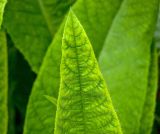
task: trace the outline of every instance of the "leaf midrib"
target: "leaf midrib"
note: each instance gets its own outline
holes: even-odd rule
[[[84,112],[84,105],[83,100],[82,89],[81,74],[79,62],[79,54],[77,49],[77,45],[75,35],[75,30],[73,24],[74,26],[73,17],[74,16],[71,17],[72,21],[71,20],[72,24],[73,33],[74,37],[73,35],[75,46],[76,60],[78,75],[77,74],[78,78],[80,90],[80,94],[81,100],[82,111],[83,125],[84,134],[86,134],[86,132],[85,125],[86,127]]]

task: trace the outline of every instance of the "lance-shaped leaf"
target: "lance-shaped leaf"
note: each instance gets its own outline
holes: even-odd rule
[[[155,44],[152,44],[151,49],[151,54],[150,65],[148,79],[148,86],[144,104],[143,109],[141,120],[140,130],[140,134],[151,134],[152,128],[154,117],[155,111],[156,95],[157,91],[156,93],[158,86],[157,88],[158,80],[158,59],[157,50]]]
[[[23,54],[35,72],[38,72],[40,66],[46,51],[60,24],[65,14],[68,10],[68,8],[76,1],[74,0],[22,0],[8,0],[8,3],[6,9],[4,21],[4,25],[7,29],[7,30],[16,46]]]
[[[53,131],[54,127],[55,117],[56,107],[49,102],[44,95],[47,95],[53,97],[57,99],[58,95],[60,76],[59,72],[60,72],[61,53],[61,49],[62,39],[64,24],[63,24],[58,32],[48,50],[43,63],[38,74],[37,80],[35,81],[29,101],[27,111],[25,124],[24,131],[25,129],[25,134],[28,133],[28,134],[33,133],[43,134],[49,132],[48,125]],[[103,42],[105,39],[105,34],[107,34],[112,23],[112,21],[120,5],[121,1],[122,0],[110,0],[98,2],[100,1],[96,0],[98,1],[88,0],[79,0],[74,4],[73,8],[75,12],[76,10],[76,14],[82,23],[87,32],[87,34],[91,40],[92,45],[93,43],[93,48],[99,48],[99,51],[95,51],[97,56],[102,46]],[[97,34],[95,34],[95,30]],[[43,131],[39,131],[42,130],[43,128]],[[96,40],[96,42],[93,41]]]
[[[0,133],[3,134],[7,134],[8,115],[7,100],[8,96],[7,98],[8,84],[8,72],[7,53],[7,49],[5,33],[1,31],[0,32],[0,55],[1,53],[0,60]]]
[[[63,38],[62,45],[62,54],[61,67],[60,71],[61,77],[60,87],[56,117],[55,134],[73,134],[77,133],[82,134],[94,134],[98,133],[99,134],[110,133],[122,134],[119,122],[116,114],[113,108],[111,100],[105,82],[99,69],[98,64],[93,51],[92,47],[84,30],[80,23],[72,11],[70,11],[65,25]]]
[[[120,9],[116,17],[108,35],[103,49],[100,56],[99,61],[102,72],[106,81],[108,85],[113,102],[115,108],[121,124],[124,134],[137,134],[139,131],[141,115],[143,110],[143,106],[145,101],[146,92],[148,85],[148,76],[150,61],[150,48],[156,21],[157,17],[158,10],[158,0],[125,0]]]

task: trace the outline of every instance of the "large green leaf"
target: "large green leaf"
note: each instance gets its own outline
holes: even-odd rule
[[[122,134],[120,125],[116,114],[112,105],[111,99],[107,90],[105,82],[99,69],[98,64],[96,59],[91,45],[87,36],[80,23],[72,11],[71,9],[70,11],[65,25],[62,44],[62,56],[60,73],[61,78],[60,87],[56,117],[55,134],[76,134],[74,133],[83,134],[104,134],[111,133]]]
[[[158,80],[157,82],[158,78],[158,59],[157,50],[155,44],[152,44],[151,49],[151,54],[150,65],[148,77],[148,86],[144,105],[141,119],[140,134],[149,134],[151,133],[154,119],[155,107],[157,88]]]
[[[57,98],[58,94],[60,77],[59,74],[60,69],[61,53],[61,49],[63,29],[63,24],[60,29],[56,35],[53,41],[48,50],[41,68],[38,75],[37,79],[32,90],[27,110],[25,126],[25,134],[36,133],[43,133],[41,134],[52,132],[54,128],[54,123],[55,119],[54,119],[56,108],[43,96],[46,95],[51,96]],[[76,3],[73,7],[74,10],[82,23],[82,24],[86,30],[89,37],[90,38],[94,48],[101,48],[105,39],[104,33],[105,34],[107,33],[109,29],[113,19],[120,5],[120,1],[114,0],[101,1],[101,2],[90,0],[80,0],[76,2]],[[95,35],[95,29],[97,29],[96,31],[99,35]],[[99,51],[95,52],[98,56]],[[48,129],[49,127],[53,129],[52,130]],[[94,20],[96,19],[97,21]],[[45,128],[47,129],[42,129]]]
[[[113,104],[119,117],[122,128],[124,134],[135,134],[139,133],[140,121],[141,116],[145,100],[146,92],[148,84],[148,76],[150,61],[150,48],[156,21],[158,10],[158,0],[125,0],[120,9],[110,30],[109,34],[106,39],[106,41],[100,56],[99,61],[101,69],[110,90],[110,94],[113,101]]]
[[[4,21],[4,24],[13,41],[18,49],[22,52],[34,71],[38,72],[40,66],[46,51],[59,26],[63,18],[69,7],[69,6],[73,4],[75,0],[23,0],[8,0],[8,3],[6,9]]]
[[[0,60],[0,125],[1,123],[0,128],[0,133],[3,134],[7,134],[8,119],[8,115],[7,100],[8,96],[7,98],[8,90],[8,73],[7,52],[6,37],[4,32],[0,31],[0,55],[1,53]]]

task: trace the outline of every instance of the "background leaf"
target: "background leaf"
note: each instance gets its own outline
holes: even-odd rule
[[[59,1],[55,0],[22,0],[24,1],[18,0],[8,0],[8,3],[6,9],[4,21],[4,25],[7,29],[7,30],[16,46],[23,54],[35,72],[38,72],[40,66],[46,51],[60,24],[63,19],[63,18],[69,7],[69,6],[73,4],[75,0],[63,0]]]
[[[148,76],[150,61],[150,46],[153,35],[154,30],[158,11],[158,0],[127,0],[123,2],[123,3],[113,23],[108,36],[107,36],[105,44],[100,56],[99,61],[102,72],[108,84],[109,91],[115,108],[121,123],[124,134],[128,134],[128,133],[132,134],[139,133],[140,119],[142,115],[143,107],[145,100],[146,92],[148,84]]]
[[[158,20],[157,20],[156,30],[155,30],[154,39],[155,39],[155,44],[156,44],[156,46],[158,48],[158,54],[160,55],[160,9],[158,14]],[[160,5],[159,5],[159,8],[160,8]],[[160,4],[160,3],[159,3]]]
[[[160,124],[159,120],[160,114],[160,83],[158,80],[158,89],[156,99],[155,117],[154,120],[155,118],[154,123],[153,130],[152,134],[158,134],[158,133],[160,130]],[[160,9],[159,12],[158,17],[157,24],[154,36],[155,43],[158,50],[158,71],[160,68]],[[160,73],[157,74],[159,74],[158,78],[160,78]]]
[[[151,47],[151,52],[150,65],[148,79],[148,86],[146,94],[145,101],[143,108],[142,116],[141,119],[140,130],[140,134],[151,134],[153,124],[154,120],[155,107],[157,88],[158,80],[157,82],[158,78],[158,57],[157,52],[156,45],[153,43]]]

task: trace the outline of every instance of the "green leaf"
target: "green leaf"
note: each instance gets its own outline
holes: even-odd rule
[[[96,57],[98,57],[100,53],[104,43],[106,36],[108,33],[112,25],[114,19],[121,5],[123,0],[80,0],[76,2],[76,3],[73,7],[74,11],[78,17],[86,32],[90,40],[94,50]]]
[[[8,118],[8,113],[7,100],[8,96],[7,98],[8,90],[8,72],[7,53],[7,49],[5,33],[1,31],[0,32],[0,55],[1,53],[0,60],[0,125],[1,123],[0,128],[0,133],[3,134],[7,134]]]
[[[141,119],[140,134],[151,134],[154,118],[155,109],[156,97],[157,90],[158,78],[158,59],[157,50],[155,44],[153,43],[151,47],[151,54],[150,65],[148,79],[148,86],[145,98],[145,102],[143,108],[142,116]]]
[[[57,106],[57,99],[56,99],[53,97],[46,95],[43,96],[49,101],[56,106]]]
[[[105,79],[108,84],[109,91],[112,98],[114,107],[115,107],[116,111],[121,123],[124,134],[135,134],[139,133],[140,123],[140,119],[142,115],[143,107],[145,100],[146,93],[148,84],[148,76],[150,61],[150,48],[156,21],[157,16],[158,12],[158,0],[127,0],[123,2],[117,15],[114,20],[114,22],[107,38],[99,59],[100,66]]]
[[[49,127],[52,128],[51,132],[53,132],[54,127],[56,108],[42,95],[47,95],[56,98],[58,97],[59,84],[60,80],[60,76],[59,71],[60,71],[61,53],[62,36],[63,34],[64,23],[63,23],[60,28],[48,50],[41,67],[34,85],[32,91],[28,105],[25,124],[24,130],[24,134],[37,133],[42,134],[46,133],[50,133],[49,128]],[[120,1],[115,0],[111,0],[103,1],[99,2],[98,0],[96,2],[92,0],[78,0],[73,7],[73,8],[85,29],[90,38],[94,48],[99,48],[103,46],[103,42],[105,38],[104,34],[108,33],[109,28],[112,23],[112,21],[120,5]],[[96,32],[100,33],[98,34],[100,35],[95,35],[95,29],[97,29]],[[100,53],[97,50],[96,54]],[[42,130],[43,128],[43,131],[39,131]],[[97,21],[94,20],[96,19]]]
[[[59,81],[57,81],[57,79],[59,80],[59,66],[55,63],[58,61],[56,56],[59,56],[60,52],[60,49],[56,50],[58,49],[49,49],[47,53],[49,52],[50,55],[46,59],[43,63],[38,74],[38,76],[33,86],[31,94],[29,100],[28,104],[27,109],[25,120],[24,130],[24,134],[32,134],[30,133],[37,134],[44,134],[53,133],[54,129],[55,118],[56,110],[56,106],[51,104],[44,96],[45,95],[57,98],[58,95]],[[60,39],[62,38],[60,37],[57,38],[60,45],[61,42]],[[57,44],[59,49],[61,46]]]
[[[4,17],[4,25],[7,29],[7,30],[16,46],[23,54],[35,72],[38,72],[40,66],[46,51],[60,24],[63,19],[65,14],[68,10],[69,6],[73,4],[75,0],[59,0],[61,1],[53,0],[8,0],[8,2],[5,13]]]
[[[0,130],[1,134],[5,134],[7,133],[8,121],[8,109],[7,105],[8,93],[8,67],[7,48],[7,44],[5,32],[1,31],[0,32],[0,55],[1,53],[0,60],[0,125],[1,123],[0,128]],[[5,6],[7,1],[5,0],[1,0],[0,3],[0,28],[1,30],[1,26],[3,19],[3,15]]]
[[[111,94],[111,98],[113,95],[113,102],[116,107],[121,122],[124,129],[126,133],[137,131],[139,131],[141,113],[144,101],[147,87],[148,80],[147,79],[149,67],[150,47],[151,38],[153,33],[154,23],[156,16],[157,11],[156,10],[157,3],[154,4],[155,1],[139,2],[133,0],[121,2],[105,1],[98,3],[88,0],[79,0],[73,7],[73,8],[83,25],[85,30],[89,36],[93,45],[94,50],[100,46],[101,48],[103,45],[102,41],[104,36],[98,36],[99,34],[95,37],[95,33],[94,29],[99,29],[99,31],[105,31],[101,33],[106,35],[109,33],[109,37],[107,36],[107,41],[110,37],[114,42],[115,39],[115,44],[113,48],[111,47],[112,41],[110,41],[109,46],[109,50],[107,54],[110,58],[106,61],[114,61],[108,64],[114,64],[122,62],[119,69],[117,66],[118,71],[112,72],[113,65],[108,68],[109,73],[111,70],[110,76],[112,77],[116,76],[118,80],[112,82],[112,78],[107,84],[114,86],[114,84],[119,88],[117,89],[122,89],[121,86],[127,91],[125,98],[122,91],[118,91],[118,94],[116,88],[110,90]],[[60,29],[48,50],[35,85],[32,93],[30,99],[29,105],[31,105],[28,110],[27,115],[25,129],[32,128],[33,124],[37,124],[39,116],[41,119],[46,111],[45,109],[52,112],[56,109],[54,108],[49,109],[50,103],[45,100],[40,96],[45,94],[57,98],[59,85],[59,70],[61,55],[61,41],[63,29],[63,24]],[[94,21],[95,16],[100,16],[96,18],[103,18],[103,22],[107,22],[104,28],[104,23],[98,23]],[[133,72],[139,72],[143,71],[145,75],[141,81],[140,76]],[[32,116],[33,111],[36,111],[37,115],[34,120],[30,120],[29,116]],[[134,90],[136,86],[140,87],[142,89],[139,94]],[[43,122],[49,118],[54,117],[48,111],[47,116]],[[145,3],[147,7],[144,11],[142,3]],[[118,78],[119,74],[122,80],[122,84],[120,83]],[[122,5],[118,13],[117,12],[121,3]],[[136,7],[136,10],[132,9],[132,5]],[[99,52],[95,51],[97,58]],[[141,67],[141,61],[144,65],[145,67]],[[137,83],[133,80],[134,78],[138,77],[136,81]],[[53,122],[48,122],[48,124],[54,124],[54,120]],[[98,40],[96,41],[100,43],[94,43],[93,40]],[[104,16],[100,17],[103,11]],[[124,30],[126,29],[130,29],[129,32]],[[115,53],[120,53],[120,57]],[[37,97],[41,101],[37,102]],[[132,54],[135,49],[135,53],[133,56]],[[139,14],[137,17],[133,14]],[[122,69],[125,65],[126,63],[126,68]],[[36,109],[33,105],[33,104],[37,106]],[[130,22],[127,26],[126,22]],[[131,103],[127,102],[131,99]],[[136,99],[137,103],[133,103]],[[39,104],[44,101],[46,103]],[[128,105],[127,110],[125,105]],[[132,102],[134,106],[132,109]],[[106,55],[103,51],[102,54]],[[123,39],[122,37],[123,33],[124,34]],[[120,40],[122,38],[124,42]],[[123,55],[123,49],[125,53]],[[136,56],[136,50],[138,54]],[[121,58],[125,60],[121,61]],[[124,87],[126,83],[127,87]],[[142,99],[140,97],[142,93]],[[127,18],[128,21],[124,20]],[[96,11],[92,9],[97,9]],[[109,14],[106,16],[107,12]],[[135,65],[133,63],[136,61]],[[104,65],[105,69],[107,67]],[[128,72],[128,67],[130,69]],[[138,69],[140,71],[135,71]],[[136,32],[139,31],[139,34]],[[129,115],[129,118],[126,117]],[[149,20],[146,18],[150,18]],[[90,26],[92,23],[92,27]],[[111,57],[115,54],[115,56]],[[139,74],[143,75],[143,73]],[[116,45],[121,44],[123,45]],[[139,59],[137,58],[142,57]]]
[[[3,20],[4,9],[7,2],[7,0],[1,0],[0,3],[0,27],[1,29],[1,25]]]
[[[73,134],[77,133],[82,134],[111,133],[122,134],[119,122],[116,114],[112,105],[111,99],[107,90],[105,82],[99,69],[98,64],[93,51],[92,47],[84,30],[80,23],[72,11],[70,10],[65,26],[62,44],[62,56],[60,74],[61,72],[60,92],[59,90],[58,104],[57,108],[56,117],[55,134]]]
[[[159,10],[157,22],[155,34],[154,35],[155,43],[159,51],[160,54],[160,10]],[[160,7],[160,2],[159,4],[159,9]]]

